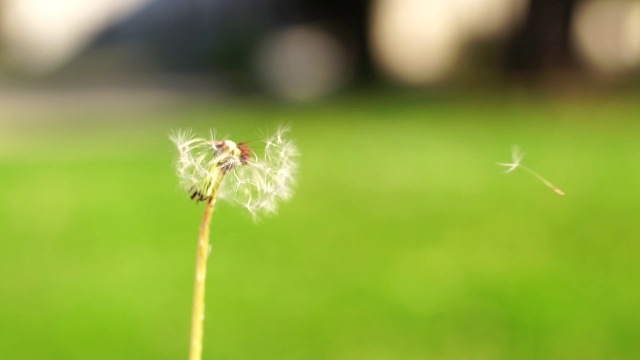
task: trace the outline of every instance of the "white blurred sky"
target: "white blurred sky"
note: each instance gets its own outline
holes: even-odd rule
[[[152,0],[3,0],[4,8],[2,12],[3,19],[0,23],[3,27],[2,32],[10,63],[29,72],[43,73],[54,69],[72,56],[90,41],[94,35],[114,21],[134,11]]]

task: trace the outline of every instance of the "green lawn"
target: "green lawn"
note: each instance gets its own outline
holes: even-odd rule
[[[172,166],[175,154],[167,134],[173,129],[191,127],[202,132],[212,126],[238,140],[251,139],[264,130],[289,121],[302,154],[298,194],[281,208],[279,215],[256,224],[240,209],[221,203],[213,220],[204,359],[330,359],[340,360],[363,359],[546,359],[639,359],[640,350],[640,101],[424,100],[375,96],[293,107],[249,101],[229,104],[181,106],[144,112],[51,114],[0,129],[0,359],[186,359],[197,234],[202,209],[179,190]],[[544,174],[568,194],[562,198],[525,173],[502,174],[495,161],[508,161],[512,144],[519,143],[528,154],[524,163]]]

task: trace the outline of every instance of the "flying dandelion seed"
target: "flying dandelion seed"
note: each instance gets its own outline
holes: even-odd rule
[[[200,138],[193,135],[191,131],[180,131],[171,136],[171,140],[176,144],[179,155],[176,164],[177,173],[182,187],[189,192],[191,199],[206,203],[199,234],[196,267],[189,360],[198,360],[202,358],[206,268],[207,258],[212,250],[209,241],[209,229],[216,199],[220,198],[242,205],[256,220],[260,215],[276,213],[279,200],[289,200],[293,193],[298,152],[292,141],[287,138],[288,127],[280,127],[274,134],[263,140],[264,146],[261,156],[252,151],[247,142],[236,142],[217,138],[213,132],[209,138]]]
[[[504,173],[509,173],[515,171],[518,167],[524,170],[536,178],[559,195],[566,195],[563,191],[535,171],[528,167],[522,164],[522,160],[525,154],[521,152],[520,148],[517,146],[512,146],[512,163],[497,163],[497,165],[504,166],[508,168]]]

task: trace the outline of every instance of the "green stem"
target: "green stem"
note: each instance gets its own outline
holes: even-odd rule
[[[209,253],[209,248],[210,244],[209,239],[211,219],[214,211],[214,207],[217,193],[224,174],[215,168],[211,195],[206,204],[202,221],[200,226],[197,255],[195,281],[190,342],[190,349],[189,360],[201,360],[202,356],[203,340],[203,329],[205,314],[205,289],[207,266],[207,260]]]

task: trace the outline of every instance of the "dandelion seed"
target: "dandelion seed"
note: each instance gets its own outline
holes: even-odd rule
[[[525,154],[521,152],[520,148],[517,146],[512,146],[512,163],[497,163],[497,165],[504,166],[508,168],[504,173],[508,173],[512,172],[518,168],[520,168],[524,170],[536,178],[559,195],[566,195],[561,189],[554,185],[552,183],[532,169],[522,164],[522,160]]]

